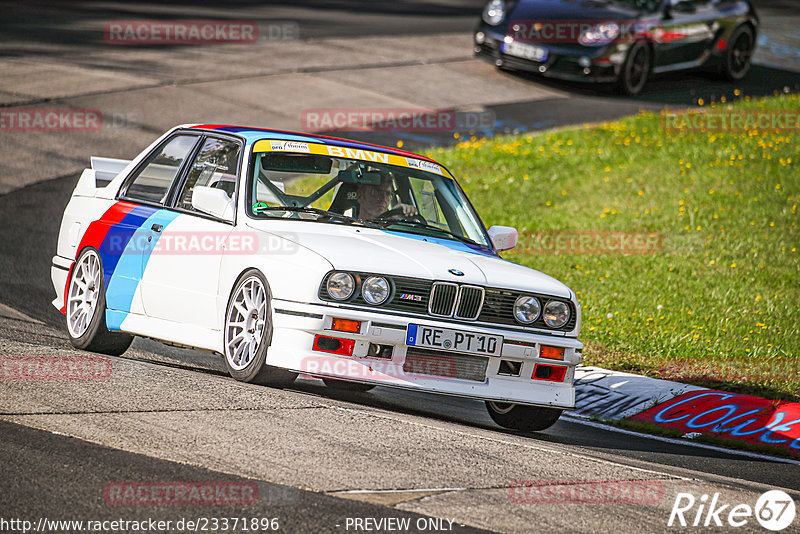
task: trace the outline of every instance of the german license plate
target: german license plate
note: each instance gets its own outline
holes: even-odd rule
[[[447,351],[493,356],[499,356],[502,350],[503,340],[502,336],[475,333],[458,330],[439,328],[413,324],[409,324],[407,330],[407,345],[437,349]]]
[[[501,49],[503,53],[537,62],[546,62],[548,55],[548,51],[544,48],[523,43],[513,42],[502,42]]]

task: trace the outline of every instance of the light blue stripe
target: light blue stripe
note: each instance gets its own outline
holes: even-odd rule
[[[453,250],[485,256],[494,258],[498,257],[487,248],[480,250],[476,247],[472,247],[465,243],[449,239],[445,239],[424,235],[410,233],[390,230],[382,230],[392,235],[431,243],[443,246]]]
[[[108,285],[106,297],[107,307],[115,313],[106,313],[106,325],[109,330],[120,330],[122,323],[131,309],[133,298],[140,283],[151,254],[162,234],[151,230],[152,225],[159,224],[165,229],[180,214],[166,210],[159,210],[146,219],[134,233],[121,256]],[[152,236],[152,241],[147,241],[148,236]]]

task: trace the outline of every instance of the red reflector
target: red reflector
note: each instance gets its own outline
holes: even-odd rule
[[[608,57],[604,58],[599,58],[595,60],[595,63],[600,64],[610,63],[611,61],[612,60]]]
[[[352,333],[359,333],[360,331],[361,322],[359,321],[339,318],[333,318],[332,323],[331,330]]]
[[[548,346],[541,346],[540,351],[540,357],[543,358],[558,360],[563,360],[564,356],[565,348],[560,348]]]
[[[351,356],[353,353],[355,341],[354,340],[329,337],[320,335],[316,335],[314,339],[313,350],[323,352]]]
[[[532,379],[560,382],[564,380],[567,368],[560,366],[555,366],[540,364],[536,364],[533,371]]]
[[[727,43],[724,39],[720,39],[717,44],[717,48],[719,51],[723,51],[727,49]]]

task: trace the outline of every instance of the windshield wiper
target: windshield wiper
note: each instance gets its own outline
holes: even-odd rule
[[[382,223],[384,227],[394,224],[403,224],[420,228],[436,231],[457,239],[458,240],[470,244],[486,248],[488,248],[473,240],[444,229],[440,228],[416,221],[404,219],[376,219],[375,222]]]
[[[367,227],[380,228],[380,226],[374,223],[360,219],[317,208],[305,206],[274,206],[270,207],[263,207],[253,210],[257,213],[268,211],[279,211],[294,212],[311,213],[316,214],[327,219],[334,219],[352,223],[357,223]]]

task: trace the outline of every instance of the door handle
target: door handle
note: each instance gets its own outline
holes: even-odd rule
[[[163,225],[157,224],[153,224],[151,227],[152,230],[156,232],[161,232],[163,228]]]

